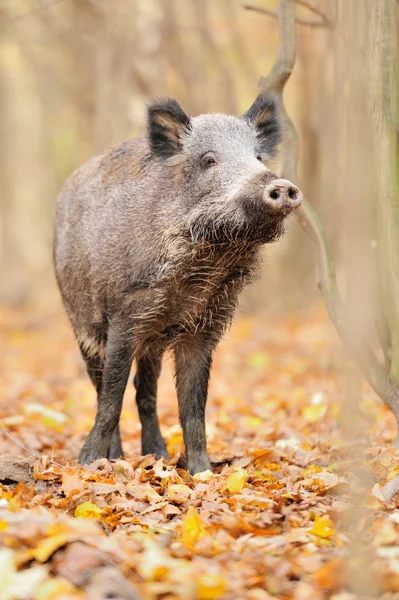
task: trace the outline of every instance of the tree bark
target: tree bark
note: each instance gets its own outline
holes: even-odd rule
[[[370,111],[373,137],[372,146],[374,150],[373,161],[375,184],[373,191],[378,235],[377,242],[382,303],[389,325],[392,348],[391,365],[391,375],[399,381],[399,205],[397,171],[397,144],[398,98],[397,88],[398,72],[398,27],[396,2],[389,0],[381,0],[377,2],[366,0],[368,12],[368,42],[365,49],[368,53],[367,62],[370,68],[367,84],[370,103]]]

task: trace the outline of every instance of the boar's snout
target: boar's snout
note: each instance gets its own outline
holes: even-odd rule
[[[263,194],[263,198],[266,204],[271,207],[286,214],[298,207],[302,201],[302,193],[296,186],[286,179],[275,179],[266,187]]]

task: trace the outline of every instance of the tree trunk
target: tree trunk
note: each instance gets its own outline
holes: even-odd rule
[[[367,88],[369,96],[373,140],[374,198],[378,236],[377,241],[380,281],[382,292],[382,302],[389,325],[392,348],[391,373],[394,378],[399,381],[399,205],[396,154],[397,156],[398,98],[397,88],[398,82],[398,35],[397,4],[395,0],[365,0],[368,10],[368,38],[365,48],[367,58],[368,74]]]

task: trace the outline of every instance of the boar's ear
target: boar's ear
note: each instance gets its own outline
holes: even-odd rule
[[[148,134],[151,151],[153,155],[164,158],[172,156],[181,150],[182,146],[182,138],[184,134],[189,132],[191,128],[191,123],[190,119],[176,101],[171,99],[156,101],[148,106]]]
[[[277,100],[274,96],[260,95],[256,99],[253,104],[242,117],[252,123],[255,128],[261,151],[272,158],[276,153],[278,144],[280,143],[282,136],[282,127]]]

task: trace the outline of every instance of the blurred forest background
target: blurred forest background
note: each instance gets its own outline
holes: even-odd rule
[[[241,0],[0,0],[0,171],[2,230],[1,301],[15,305],[38,299],[50,302],[56,294],[51,262],[52,223],[55,198],[64,181],[76,167],[108,146],[145,132],[145,103],[153,97],[166,96],[175,97],[191,115],[207,112],[244,113],[256,96],[259,77],[269,71],[275,57],[278,40],[277,19],[245,8]],[[346,135],[343,114],[344,95],[342,85],[346,63],[340,53],[340,39],[330,24],[337,19],[338,2],[322,0],[319,4],[328,20],[323,26],[298,25],[298,62],[285,94],[287,107],[300,133],[300,171],[302,187],[326,224],[329,238],[337,252],[344,253],[343,223],[346,218],[343,188],[346,168],[341,136]],[[280,244],[268,249],[262,280],[248,291],[244,304],[250,311],[264,308],[306,308],[318,295],[314,280],[313,266],[308,240],[292,219],[289,234]],[[320,18],[303,3],[298,4],[297,13],[300,19],[321,22]],[[265,0],[255,5],[274,11],[276,1]]]
[[[16,305],[35,300],[58,301],[51,264],[52,223],[55,198],[64,181],[77,166],[109,146],[145,131],[145,104],[151,97],[175,96],[190,115],[211,111],[243,114],[256,96],[259,77],[267,74],[275,58],[278,40],[276,0],[252,0],[269,15],[245,8],[243,0],[0,0],[0,172],[2,227],[2,242],[0,298],[4,303]],[[285,104],[300,136],[299,184],[321,218],[336,258],[341,285],[348,283],[363,299],[372,295],[373,282],[368,269],[359,269],[357,255],[366,267],[373,261],[377,244],[373,230],[373,203],[367,178],[371,157],[371,138],[366,129],[370,118],[362,103],[364,87],[369,86],[374,73],[366,67],[375,57],[366,55],[374,34],[369,20],[374,0],[298,0],[297,5],[298,54],[295,69],[285,92]],[[267,256],[261,280],[246,293],[242,310],[308,309],[319,296],[315,283],[310,244],[293,217],[289,233],[282,242],[266,250]]]

